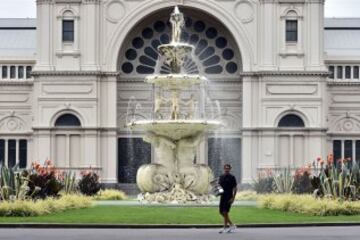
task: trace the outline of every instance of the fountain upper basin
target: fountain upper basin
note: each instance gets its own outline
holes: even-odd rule
[[[154,133],[155,134],[167,137],[173,140],[179,140],[188,137],[193,136],[198,133],[207,131],[211,130],[215,130],[223,126],[220,121],[212,120],[143,120],[141,121],[137,121],[127,124],[127,128],[128,127],[133,130],[141,130]]]
[[[179,74],[171,74],[167,75],[152,75],[145,78],[145,82],[153,84],[156,86],[166,89],[173,90],[179,90],[191,87],[195,85],[198,85],[207,81],[208,80],[204,77],[199,75]]]
[[[158,46],[158,49],[161,55],[165,56],[166,58],[173,59],[181,59],[186,55],[190,54],[193,51],[194,47],[194,46],[184,43],[179,43],[173,42],[169,44],[163,44]]]

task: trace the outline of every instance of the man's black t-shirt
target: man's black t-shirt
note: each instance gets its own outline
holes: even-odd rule
[[[233,190],[237,185],[236,178],[231,174],[224,174],[220,176],[219,180],[219,184],[223,189],[224,191],[223,196],[226,197],[233,197]]]

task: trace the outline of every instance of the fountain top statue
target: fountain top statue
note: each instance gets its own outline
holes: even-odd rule
[[[184,19],[184,15],[180,12],[178,6],[176,6],[172,14],[171,15],[170,22],[172,25],[172,42],[175,43],[180,42],[181,35],[182,29],[183,28],[185,23]]]
[[[170,22],[172,25],[172,40],[170,44],[164,44],[159,46],[158,49],[161,55],[165,57],[165,61],[170,67],[172,73],[176,74],[180,74],[182,70],[182,66],[184,58],[188,55],[192,53],[194,48],[193,46],[185,43],[181,43],[182,28],[183,28],[185,24],[184,15],[180,12],[178,7],[176,6],[170,18]]]

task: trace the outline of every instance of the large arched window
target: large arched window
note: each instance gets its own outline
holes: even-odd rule
[[[281,120],[279,122],[278,127],[288,127],[301,128],[305,127],[304,121],[298,116],[294,114],[289,114],[281,118]]]
[[[236,50],[236,45],[228,31],[221,24],[211,21],[211,17],[207,15],[197,14],[182,8],[186,17],[185,25],[181,37],[182,42],[190,44],[194,46],[194,54],[192,58],[186,57],[183,64],[183,70],[189,74],[202,74],[211,76],[219,74],[226,76],[233,76],[241,71],[241,56]],[[119,68],[124,75],[145,74],[152,74],[158,72],[165,74],[170,73],[170,68],[165,64],[157,67],[157,62],[159,55],[157,48],[161,44],[168,44],[171,40],[171,25],[168,20],[170,14],[166,13],[162,16],[158,16],[152,20],[148,20],[139,24],[141,27],[135,30],[128,39],[128,44],[124,48],[121,55],[123,59],[120,59]]]
[[[81,123],[80,121],[75,115],[67,113],[68,114],[64,114],[57,118],[57,120],[55,122],[55,127],[81,127]]]

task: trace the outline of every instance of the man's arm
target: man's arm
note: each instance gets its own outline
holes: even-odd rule
[[[233,203],[235,199],[237,192],[237,183],[235,177],[234,178],[234,186],[232,190],[232,196],[233,196],[231,200],[231,203]]]
[[[233,197],[235,200],[235,197],[237,193],[237,185],[235,185],[235,187],[233,189]]]

